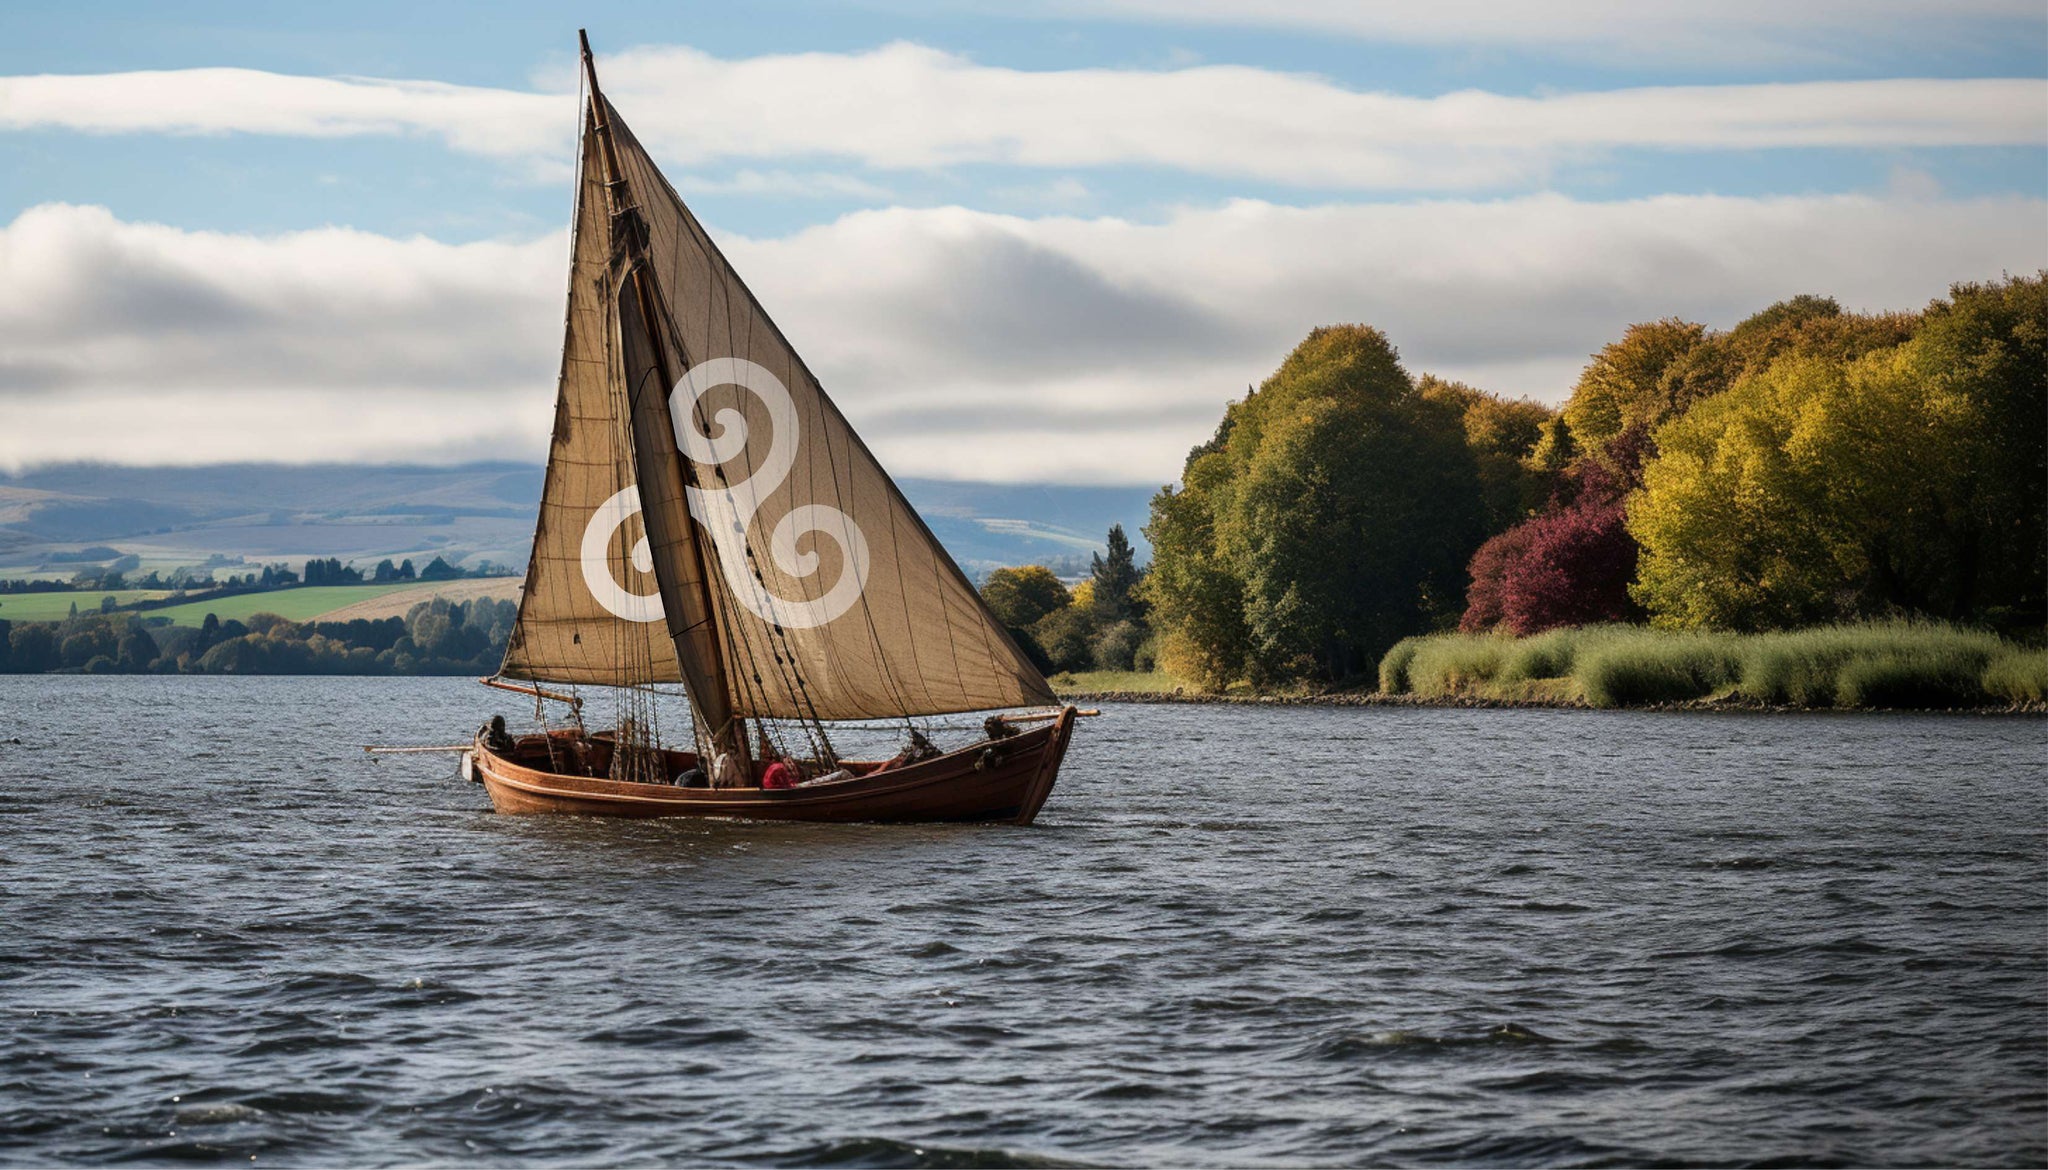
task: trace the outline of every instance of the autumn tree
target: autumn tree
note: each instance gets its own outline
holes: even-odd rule
[[[1624,500],[1640,483],[1642,459],[1651,445],[1646,430],[1638,425],[1613,438],[1597,453],[1581,457],[1560,476],[1545,510],[1489,539],[1472,557],[1466,610],[1459,626],[1471,633],[1499,628],[1520,636],[1552,628],[1635,618],[1640,614],[1629,593],[1637,560],[1636,543],[1626,530]]]
[[[1071,599],[1068,591],[1050,569],[1039,565],[999,568],[990,572],[979,591],[995,616],[1005,625],[1014,628],[1028,628],[1047,615],[1068,605]]]
[[[1742,380],[1657,432],[1659,453],[1644,469],[1644,490],[1629,506],[1629,529],[1644,548],[1635,594],[1661,624],[1756,629],[1905,611],[1961,620],[2039,620],[2044,595],[2043,496],[2048,464],[2042,420],[2048,409],[2048,290],[2039,276],[1953,288],[1951,300],[1931,305],[1911,342],[1844,361],[1825,354],[1795,353]]]
[[[1554,628],[1630,620],[1641,615],[1628,594],[1638,562],[1638,545],[1626,530],[1624,506],[1616,502],[1588,503],[1538,516],[1526,522],[1526,545],[1501,587],[1501,617],[1506,628],[1521,636]]]
[[[1645,421],[1662,422],[1683,413],[1693,404],[1720,393],[1744,377],[1760,374],[1781,357],[1796,353],[1846,362],[1876,350],[1894,347],[1910,339],[1920,316],[1916,313],[1854,314],[1844,312],[1834,298],[1803,294],[1776,303],[1748,317],[1727,332],[1713,332],[1666,367],[1658,383],[1663,418]]]
[[[1586,366],[1562,412],[1578,448],[1593,452],[1632,426],[1654,426],[1672,415],[1673,406],[1664,393],[1663,378],[1667,370],[1699,345],[1706,336],[1705,326],[1672,318],[1629,326],[1621,339],[1602,348]]]
[[[1759,377],[1781,358],[1800,355],[1842,362],[1905,342],[1912,334],[1917,314],[1850,315],[1831,298],[1803,295],[1778,302],[1722,333],[1673,319],[1632,326],[1621,339],[1593,356],[1563,414],[1564,425],[1538,424],[1542,432],[1524,464],[1551,490],[1551,498],[1535,516],[1495,536],[1474,555],[1463,627],[1528,634],[1556,626],[1631,619],[1641,612],[1629,592],[1638,559],[1623,507],[1627,495],[1641,486],[1642,462],[1656,454],[1655,431],[1745,379]]]
[[[1506,621],[1505,602],[1510,583],[1529,547],[1533,533],[1532,525],[1524,521],[1489,538],[1479,546],[1468,565],[1470,583],[1467,588],[1466,607],[1460,621],[1460,629],[1469,633],[1483,633],[1501,628]]]

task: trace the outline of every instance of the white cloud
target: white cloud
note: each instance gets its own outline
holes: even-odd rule
[[[607,92],[658,157],[682,167],[745,159],[835,158],[886,171],[978,164],[1055,168],[1142,165],[1316,187],[1439,190],[1513,187],[1537,181],[1561,161],[1616,149],[1727,149],[2036,145],[2048,139],[2048,84],[2036,79],[1915,79],[1648,88],[1533,96],[1466,91],[1425,98],[1355,91],[1318,77],[1224,64],[1158,71],[1106,69],[1027,71],[987,66],[934,49],[901,42],[859,54],[807,53],[724,60],[688,47],[636,48],[601,62]],[[568,97],[416,82],[292,77],[247,70],[205,69],[175,72],[0,78],[0,127],[67,127],[100,132],[239,132],[304,135],[427,133],[458,149],[543,165],[567,156],[575,117]]]
[[[1187,447],[1210,433],[1224,401],[1267,374],[1312,325],[1366,320],[1388,331],[1412,372],[1433,371],[1504,391],[1559,398],[1588,354],[1632,321],[1677,314],[1722,326],[1799,291],[1834,294],[1851,308],[1914,308],[1958,281],[2048,265],[2048,204],[2040,200],[1665,197],[1612,204],[1542,197],[1291,208],[1252,201],[1183,211],[1156,225],[1111,218],[1027,219],[954,209],[863,211],[782,239],[722,238],[729,255],[892,472],[953,478],[1161,483],[1175,475]],[[566,260],[562,237],[457,246],[328,230],[257,238],[125,223],[96,208],[45,206],[26,212],[0,235],[0,467],[74,458],[175,462],[539,455],[548,430]]]
[[[1184,211],[1157,225],[1110,218],[1026,220],[958,210],[863,212],[779,241],[733,241],[727,251],[807,355],[889,464],[940,476],[1162,481],[1173,476],[1186,449],[1211,431],[1224,401],[1265,376],[1312,325],[1341,321],[1371,322],[1390,334],[1412,372],[1433,371],[1501,391],[1560,401],[1589,354],[1634,321],[1679,314],[1723,328],[1776,300],[1805,291],[1832,294],[1853,309],[1917,308],[1955,282],[2048,266],[2048,202],[2018,199],[1938,202],[1850,197],[1758,199],[1676,196],[1608,204],[1539,196],[1499,201],[1282,207],[1255,201]]]
[[[678,189],[687,194],[747,195],[792,198],[842,198],[877,201],[889,199],[891,194],[887,189],[854,176],[824,172],[797,173],[784,170],[765,171],[742,169],[723,179],[685,173],[674,180]]]
[[[202,134],[233,132],[322,138],[380,134],[433,134],[465,152],[512,157],[560,152],[562,143],[573,140],[577,122],[573,101],[565,96],[421,81],[308,77],[237,68],[202,68],[91,75],[38,75],[0,78],[0,129],[59,127],[102,133],[147,132]]]
[[[1984,48],[2020,29],[2039,37],[2045,16],[2037,0],[1953,0],[1937,5],[1918,0],[1723,0],[1706,3],[1695,0],[1533,0],[1507,5],[1494,0],[1437,0],[1424,4],[1373,3],[1360,0],[1090,0],[1060,5],[1050,11],[1071,17],[1128,18],[1183,25],[1212,24],[1331,34],[1367,40],[1455,47],[1494,46],[1543,51],[1566,56],[1656,61],[1757,63],[1805,60],[1840,60],[1874,47],[1903,44],[1925,52]]]
[[[263,237],[122,222],[102,208],[46,204],[26,211],[0,233],[0,420],[0,466],[61,457],[196,463],[222,457],[307,459],[327,450],[348,458],[377,457],[382,451],[447,448],[476,433],[522,433],[521,456],[541,451],[549,402],[534,387],[558,356],[567,255],[565,232],[525,243],[482,242],[457,246],[334,228]]]

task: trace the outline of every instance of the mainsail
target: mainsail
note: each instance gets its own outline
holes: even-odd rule
[[[618,368],[608,270],[611,247],[599,143],[586,117],[576,200],[565,333],[552,438],[536,532],[518,615],[499,674],[508,677],[563,683],[619,686],[682,680],[671,640],[658,618],[661,609],[648,550],[639,546],[642,529],[623,379]]]
[[[540,681],[606,683],[682,681],[702,726],[716,736],[734,716],[815,721],[919,715],[1055,702],[1045,679],[1015,645],[602,95],[592,72],[558,420],[527,591],[501,674]]]

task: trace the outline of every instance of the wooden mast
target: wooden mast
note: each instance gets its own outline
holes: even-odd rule
[[[634,206],[626,179],[619,164],[605,103],[601,94],[586,30],[578,29],[581,63],[590,93],[591,109],[603,167],[610,223],[618,224],[620,215]],[[630,281],[664,393],[677,382],[667,364],[667,346],[656,331],[657,302],[639,233],[626,231],[624,245]],[[709,584],[712,568],[692,527],[695,519],[685,516],[684,523],[698,566],[697,588],[707,622],[715,623],[717,612]],[[726,726],[706,729],[715,748],[734,754],[743,764],[750,759],[744,718],[731,715]],[[715,631],[710,639],[711,669],[728,713],[734,709],[730,681],[723,650]]]

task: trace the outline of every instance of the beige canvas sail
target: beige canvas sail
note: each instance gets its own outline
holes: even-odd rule
[[[708,540],[695,561],[679,541],[653,551],[657,576],[679,577],[707,567],[732,709],[738,715],[822,720],[902,716],[1051,703],[1055,699],[1043,677],[1020,652],[608,104],[606,111],[627,200],[645,226],[644,250],[658,294],[659,330],[674,361],[669,403],[685,501],[663,494],[662,508],[686,505]],[[642,231],[628,216],[616,230]]]
[[[499,674],[507,677],[561,683],[618,686],[682,680],[671,639],[660,618],[663,608],[644,534],[616,336],[608,213],[596,136],[587,124],[582,140],[565,335],[553,433],[534,543],[519,612]]]

